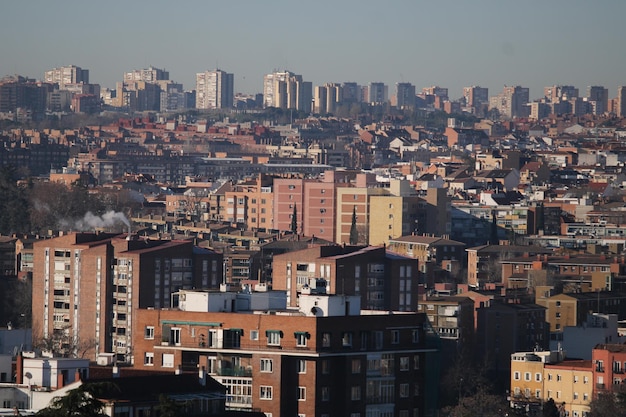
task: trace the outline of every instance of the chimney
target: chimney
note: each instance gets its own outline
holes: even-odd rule
[[[23,383],[23,357],[22,352],[19,352],[16,359],[16,384],[20,385],[21,384]]]

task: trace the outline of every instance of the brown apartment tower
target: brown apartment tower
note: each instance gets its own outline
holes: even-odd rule
[[[183,241],[127,239],[127,235],[116,236],[103,233],[71,233],[57,238],[36,242],[34,246],[33,293],[33,340],[53,340],[66,345],[57,347],[73,349],[73,353],[95,360],[98,355],[104,353],[114,353],[117,362],[133,363],[132,337],[134,330],[135,312],[137,308],[166,308],[170,306],[171,293],[182,289],[201,288],[218,288],[222,274],[222,256],[212,251],[194,246],[192,241]]]

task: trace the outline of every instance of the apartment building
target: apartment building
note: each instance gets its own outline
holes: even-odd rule
[[[500,94],[489,98],[489,109],[496,109],[502,118],[510,119],[520,117],[524,117],[529,115],[529,110],[527,105],[529,102],[529,89],[519,86],[505,86]]]
[[[471,287],[478,288],[482,288],[487,283],[502,282],[502,266],[501,261],[508,258],[522,257],[530,262],[539,255],[541,256],[551,254],[553,250],[539,246],[498,245],[497,245],[482,245],[466,249],[467,253],[467,263],[468,283]]]
[[[68,84],[89,84],[89,70],[73,65],[69,65],[49,70],[44,72],[44,82],[54,84],[58,84],[60,90],[64,90]]]
[[[373,247],[328,245],[330,246],[319,246],[274,256],[273,261],[273,289],[287,291],[287,305],[295,308],[299,302],[299,297],[309,288],[324,287],[327,294],[360,295],[363,309],[376,310],[417,311],[417,260],[389,252],[383,247]]]
[[[154,82],[162,80],[169,80],[169,72],[165,70],[150,66],[149,68],[143,69],[134,70],[124,73],[123,78],[125,82],[141,81],[150,82]]]
[[[311,111],[313,92],[312,83],[303,81],[302,76],[288,71],[281,72],[278,71],[264,76],[263,99],[264,108],[273,107],[284,109],[292,109],[307,112]]]
[[[33,294],[33,319],[34,339],[49,339],[57,336],[64,340],[73,342],[67,348],[84,350],[85,355],[95,360],[99,353],[114,353],[118,362],[133,363],[132,339],[134,330],[134,317],[136,308],[165,308],[171,305],[171,293],[181,289],[202,288],[219,288],[222,278],[222,256],[210,250],[195,247],[191,241],[140,240],[135,237],[128,240],[126,235],[116,236],[104,233],[71,233],[60,237],[34,243]]]
[[[546,311],[545,307],[535,304],[493,302],[477,309],[476,350],[478,360],[485,360],[488,365],[488,372],[492,373],[502,381],[508,380],[511,363],[510,355],[515,352],[527,352],[535,350],[547,350],[549,346],[549,327],[546,321]]]
[[[589,255],[569,254],[557,256],[545,254],[533,257],[525,256],[501,260],[502,270],[502,282],[511,287],[524,287],[536,285],[533,281],[532,273],[542,271],[545,277],[549,277],[554,280],[554,285],[558,285],[565,292],[609,291],[613,289],[613,277],[621,275],[626,271],[623,258],[609,257],[602,255]]]
[[[626,345],[620,344],[599,344],[592,350],[593,378],[592,383],[594,387],[594,395],[610,392],[621,391],[626,378],[625,374],[626,370]]]
[[[540,411],[543,403],[551,398],[563,414],[573,417],[585,417],[589,412],[594,390],[592,364],[591,360],[565,359],[565,351],[549,351],[518,352],[511,355],[511,368],[510,397],[511,407],[524,410]]]
[[[233,107],[234,93],[234,74],[217,69],[212,71],[206,71],[196,74],[196,109],[227,109]]]
[[[622,320],[626,319],[626,295],[618,292],[610,291],[600,291],[577,293],[566,293],[551,295],[549,291],[545,291],[537,290],[535,296],[535,300],[536,304],[546,307],[546,320],[549,324],[550,331],[553,333],[553,338],[563,331],[566,326],[579,326],[587,322],[587,315],[591,312],[606,314],[616,314],[618,320]]]
[[[139,309],[137,325],[144,329],[144,334],[135,334],[135,355],[144,359],[135,363],[135,368],[174,372],[203,371],[227,387],[227,407],[232,409],[259,410],[269,415],[337,416],[354,415],[428,415],[435,408],[437,384],[434,356],[436,349],[431,343],[424,314],[390,314],[386,312],[360,313],[358,297],[307,295],[302,298],[299,310],[284,310],[286,297],[274,292],[248,294],[183,292],[178,310]],[[256,308],[231,308],[243,304]]]

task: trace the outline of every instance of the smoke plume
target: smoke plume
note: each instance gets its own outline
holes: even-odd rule
[[[87,212],[83,218],[75,222],[75,228],[81,231],[92,230],[98,228],[112,227],[121,223],[130,229],[130,222],[123,213],[111,210],[100,216],[96,215],[91,212]]]

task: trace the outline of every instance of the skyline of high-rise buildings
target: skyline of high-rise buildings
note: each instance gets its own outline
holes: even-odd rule
[[[476,85],[465,86],[458,96],[447,87],[436,85],[418,88],[411,82],[397,82],[392,91],[387,83],[376,81],[361,85],[353,81],[340,83],[330,82],[315,86],[302,75],[286,70],[277,70],[264,76],[261,87],[263,92],[255,96],[236,94],[235,74],[219,69],[197,72],[195,85],[185,90],[183,84],[169,79],[169,71],[151,66],[147,68],[125,71],[114,89],[101,88],[99,84],[90,84],[90,70],[76,65],[67,65],[44,71],[42,82],[24,77],[4,77],[0,89],[3,113],[31,106],[32,100],[11,100],[11,90],[16,94],[28,85],[29,97],[35,97],[34,89],[43,87],[42,97],[36,100],[37,113],[50,112],[78,111],[91,113],[99,111],[102,104],[132,111],[152,111],[171,112],[194,108],[203,110],[236,108],[269,107],[319,114],[333,114],[342,106],[359,103],[375,106],[388,104],[399,109],[432,108],[450,113],[467,112],[479,117],[489,115],[504,118],[529,117],[536,120],[551,114],[599,114],[610,113],[622,116],[626,115],[626,87],[619,86],[615,97],[610,98],[609,89],[600,85],[586,86],[586,96],[581,96],[579,87],[560,83],[544,86],[541,98],[531,99],[529,87],[518,85],[505,86],[499,93],[489,95],[489,88]]]

